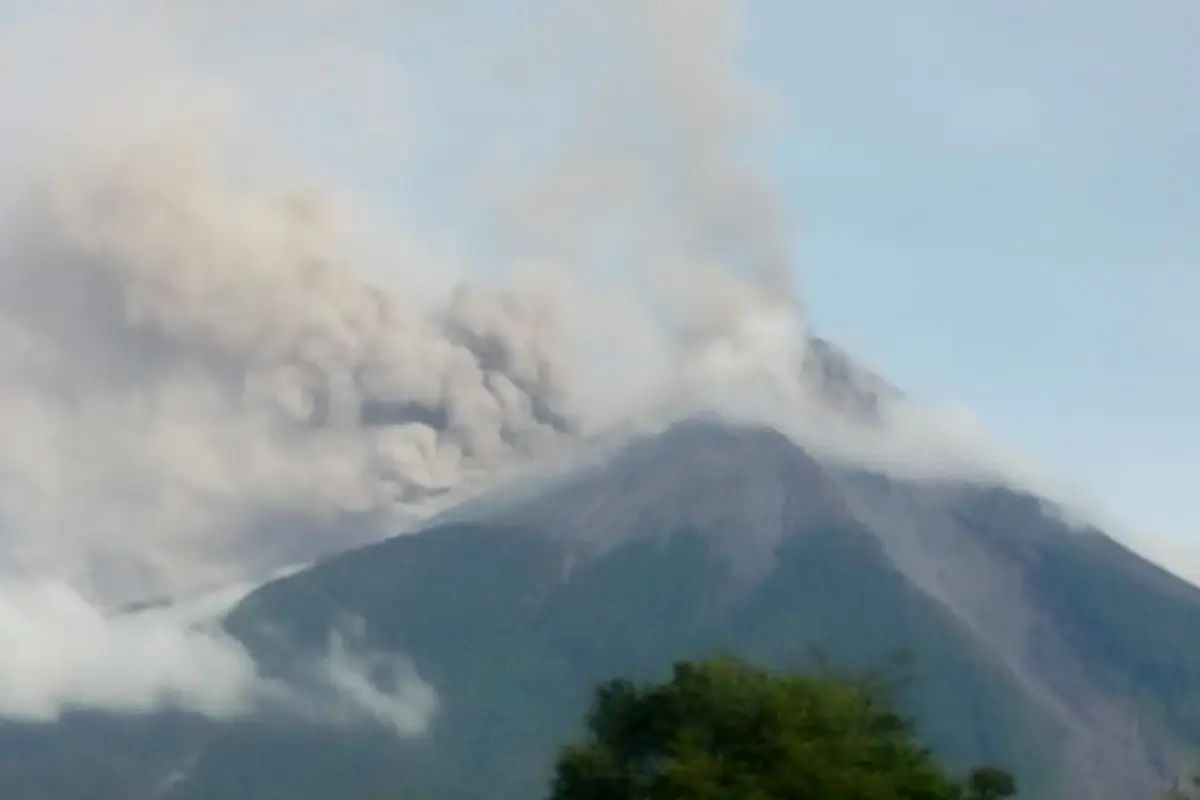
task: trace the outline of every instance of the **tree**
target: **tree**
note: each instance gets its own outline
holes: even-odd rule
[[[1014,776],[1004,771],[990,766],[981,766],[971,770],[967,779],[968,797],[972,800],[996,800],[1013,796],[1017,793]]]
[[[964,781],[950,777],[916,741],[911,721],[895,712],[886,689],[879,681],[824,672],[813,674],[776,674],[728,657],[709,661],[677,664],[669,682],[639,684],[620,679],[600,685],[587,718],[588,741],[563,748],[558,760],[550,800],[878,800],[995,800],[1016,794],[1012,775],[991,767],[976,767]]]

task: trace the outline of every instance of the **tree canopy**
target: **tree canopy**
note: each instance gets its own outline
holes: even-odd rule
[[[617,679],[599,686],[587,718],[587,741],[563,748],[557,762],[550,800],[913,800],[997,800],[1017,793],[1013,777],[999,768],[978,767],[964,777],[951,776],[917,740],[911,721],[895,711],[887,684],[870,677],[848,677],[823,670],[816,673],[776,673],[729,658],[677,664],[669,681],[646,684]]]

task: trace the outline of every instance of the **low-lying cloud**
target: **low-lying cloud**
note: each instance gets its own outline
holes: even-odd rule
[[[64,583],[6,582],[0,589],[0,712],[0,721],[53,722],[72,712],[84,710],[123,714],[139,714],[169,709],[202,715],[215,720],[230,720],[265,710],[317,724],[379,725],[397,737],[423,734],[437,711],[437,694],[404,657],[369,648],[363,630],[354,638],[333,630],[325,652],[309,656],[308,679],[300,684],[265,675],[242,645],[219,629],[220,616],[254,587],[238,584],[179,605],[129,612],[103,611]]]
[[[177,708],[220,718],[237,715],[251,703],[257,682],[254,664],[239,646],[219,634],[191,629],[157,617],[133,615],[109,617],[64,583],[6,583],[0,590],[0,717],[33,721],[56,720],[64,711],[82,708],[134,714],[164,708]]]

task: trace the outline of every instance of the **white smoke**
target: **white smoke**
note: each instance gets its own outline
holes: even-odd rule
[[[334,630],[325,652],[313,655],[310,678],[300,685],[265,676],[241,644],[219,630],[219,618],[256,586],[250,583],[236,584],[170,605],[123,613],[99,609],[70,586],[47,581],[7,582],[0,590],[0,719],[50,723],[75,710],[136,714],[174,708],[218,719],[232,719],[265,707],[315,724],[381,725],[399,737],[423,734],[437,710],[437,695],[405,658],[367,648],[363,628],[352,630],[353,638]]]
[[[0,14],[0,105],[11,122],[0,139],[0,671],[0,716],[51,717],[76,705],[128,711],[171,705],[220,716],[246,709],[262,681],[236,643],[161,615],[127,620],[96,605],[235,580],[394,530],[399,521],[502,472],[565,453],[614,428],[712,403],[773,420],[802,440],[854,458],[911,467],[919,450],[930,472],[959,469],[976,444],[928,447],[937,428],[893,412],[890,438],[823,413],[800,373],[810,354],[786,245],[786,221],[770,190],[737,150],[764,103],[737,72],[738,0],[596,0],[559,4],[517,3],[508,11],[457,3],[165,3],[160,0],[69,0]],[[335,648],[330,684],[404,733],[420,730],[437,704],[419,680],[393,696],[359,680]],[[536,12],[529,36],[511,29],[518,11]]]
[[[363,20],[381,12],[370,3],[309,7],[269,38],[251,22],[274,17],[267,7],[199,9],[132,0],[110,7],[81,1],[19,17],[2,41],[14,75],[48,51],[70,51],[84,88],[65,81],[33,102],[23,81],[0,85],[32,135],[9,146],[5,226],[0,235],[0,414],[9,429],[0,441],[0,518],[8,532],[0,551],[5,569],[54,577],[112,599],[203,585],[296,558],[286,540],[297,519],[339,533],[356,526],[386,531],[399,515],[521,460],[542,456],[662,398],[694,351],[716,349],[762,312],[796,321],[778,212],[769,193],[732,152],[755,99],[733,70],[737,3],[595,3],[600,35],[581,27],[570,33],[601,55],[599,102],[549,155],[509,178],[475,207],[504,238],[502,271],[491,275],[430,245],[396,207],[383,206],[324,162],[305,168],[304,128],[288,131],[290,91],[339,109],[347,93],[376,93],[383,103],[405,70],[372,41]],[[641,176],[596,204],[575,202],[613,160]],[[345,91],[328,80],[324,97],[300,90],[330,65],[355,84]],[[607,282],[590,268],[608,265],[622,276]],[[792,348],[802,348],[803,331],[792,323]]]
[[[222,717],[252,706],[263,680],[237,643],[167,615],[112,615],[98,605],[232,580],[386,531],[426,503],[518,464],[564,450],[640,409],[661,408],[694,348],[716,348],[762,306],[791,307],[777,213],[767,191],[727,153],[745,119],[747,92],[731,71],[735,2],[595,3],[601,35],[583,24],[564,31],[602,53],[603,98],[561,145],[479,191],[480,201],[464,206],[465,233],[497,246],[487,264],[445,241],[454,219],[432,220],[364,177],[364,165],[397,181],[421,153],[420,126],[398,43],[378,40],[384,13],[412,27],[445,13],[362,2],[285,9],[76,0],[51,7],[30,6],[0,24],[0,101],[18,125],[0,141],[0,421],[0,573],[3,577],[2,669],[12,691],[0,695],[0,715],[49,719],[74,706],[133,712],[170,705]],[[433,709],[431,689],[388,695],[355,678],[347,652],[334,648],[327,683],[344,702],[369,705],[401,733],[419,731]],[[629,185],[603,179],[609,161],[628,166]],[[586,201],[594,179],[608,196],[599,207]],[[354,152],[346,159],[330,157],[330,142]]]
[[[65,175],[41,185],[16,216],[8,263],[0,275],[0,319],[6,344],[0,353],[1,413],[14,427],[0,448],[1,502],[20,566],[41,570],[69,566],[73,580],[114,549],[145,574],[177,581],[189,577],[170,572],[245,557],[229,540],[253,531],[256,513],[283,510],[305,516],[371,511],[458,485],[469,472],[493,470],[514,452],[530,453],[572,427],[563,411],[565,362],[552,301],[540,291],[492,290],[461,284],[440,308],[428,309],[409,296],[386,294],[364,283],[345,260],[336,213],[315,196],[244,186],[223,178],[213,155],[190,148],[147,149],[135,154],[72,162]],[[362,424],[368,409],[384,424]]]
[[[0,663],[0,716],[30,721],[55,720],[66,710],[83,708],[136,714],[170,706],[221,718],[238,714],[252,701],[257,682],[254,664],[238,646],[221,636],[194,630],[154,617],[134,615],[108,617],[66,585],[43,582],[26,584],[8,582],[0,588],[0,647],[4,648]]]

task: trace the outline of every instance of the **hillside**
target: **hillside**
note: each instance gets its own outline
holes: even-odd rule
[[[726,650],[779,666],[803,664],[815,648],[835,663],[866,667],[903,650],[913,657],[914,686],[908,701],[930,743],[952,762],[985,761],[1009,765],[1042,796],[1139,796],[1151,791],[1171,768],[1171,749],[1194,735],[1185,701],[1200,683],[1200,653],[1187,646],[1200,616],[1200,594],[1094,532],[1074,532],[1035,498],[994,487],[920,485],[828,469],[773,431],[694,421],[633,445],[610,462],[531,500],[478,519],[463,518],[341,557],[252,595],[231,617],[228,626],[263,653],[285,664],[291,647],[321,647],[338,620],[349,614],[364,619],[372,648],[405,652],[442,697],[445,706],[428,741],[413,746],[407,779],[436,796],[468,796],[485,785],[496,798],[536,795],[552,747],[574,729],[591,683],[615,675],[654,676],[674,659]],[[208,769],[197,770],[190,792],[216,797],[235,763],[254,750],[250,736],[222,738]],[[296,774],[297,789],[338,771],[336,759],[325,768],[307,761]],[[475,776],[460,786],[445,783],[449,774]]]
[[[1073,531],[1037,499],[1005,489],[963,484],[919,484],[828,467],[770,429],[692,420],[635,442],[609,459],[512,503],[482,503],[460,509],[422,531],[356,550],[264,586],[241,603],[225,622],[272,673],[289,677],[352,619],[362,623],[363,647],[408,656],[439,697],[440,709],[427,736],[401,742],[380,728],[312,726],[266,717],[227,726],[179,717],[142,721],[78,718],[52,729],[9,729],[5,735],[35,757],[0,765],[0,791],[38,785],[42,797],[75,797],[78,785],[121,787],[101,796],[186,798],[380,796],[527,798],[541,796],[555,746],[575,733],[594,683],[614,676],[661,677],[674,660],[726,651],[778,667],[803,666],[817,653],[835,664],[866,668],[907,652],[913,682],[903,700],[924,738],[952,765],[995,762],[1015,771],[1030,798],[1150,797],[1172,768],[1176,748],[1196,738],[1195,693],[1200,686],[1200,650],[1191,634],[1200,626],[1200,592],[1139,559],[1099,533]]]

